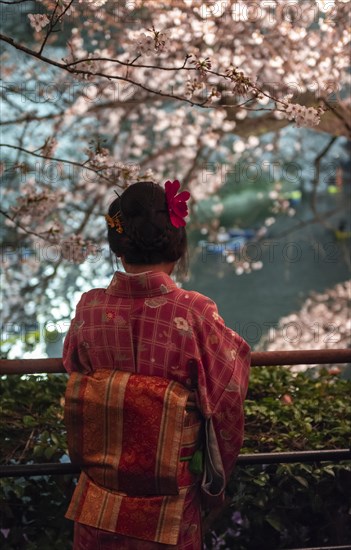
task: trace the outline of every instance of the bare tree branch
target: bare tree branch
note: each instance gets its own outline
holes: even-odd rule
[[[314,161],[314,166],[315,168],[313,182],[313,190],[310,203],[311,209],[315,216],[318,221],[328,229],[334,229],[332,225],[325,221],[325,217],[318,212],[317,203],[317,190],[319,185],[320,173],[320,164],[322,159],[328,152],[334,143],[337,140],[337,136],[333,136],[328,142],[327,144],[317,156]]]

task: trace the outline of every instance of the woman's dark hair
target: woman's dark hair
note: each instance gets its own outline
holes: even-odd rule
[[[182,267],[185,268],[187,249],[187,240],[185,227],[176,228],[171,223],[167,206],[165,192],[163,188],[157,184],[149,181],[142,181],[130,185],[121,196],[115,199],[111,204],[108,211],[110,218],[117,214],[123,230],[120,234],[115,227],[108,227],[108,240],[111,250],[119,257],[123,256],[128,264],[151,265],[166,262],[174,262],[181,260]]]

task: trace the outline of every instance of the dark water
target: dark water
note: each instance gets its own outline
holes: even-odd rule
[[[283,316],[299,310],[311,291],[320,292],[350,278],[350,255],[349,250],[350,240],[338,241],[330,230],[319,224],[311,224],[291,233],[283,238],[278,238],[281,233],[312,217],[308,205],[301,205],[295,218],[283,218],[269,228],[268,238],[254,246],[252,253],[265,264],[261,270],[238,276],[231,265],[226,262],[224,255],[207,254],[206,249],[198,249],[192,254],[190,276],[190,281],[184,284],[185,288],[196,290],[210,297],[217,303],[219,311],[226,323],[244,337],[253,346],[257,343],[261,336]],[[320,210],[329,210],[332,206],[330,197],[320,200]],[[327,219],[336,227],[340,221],[340,214]]]

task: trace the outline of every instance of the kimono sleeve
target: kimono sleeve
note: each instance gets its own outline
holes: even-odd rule
[[[248,386],[250,366],[250,348],[246,341],[235,332],[227,327],[218,313],[217,307],[210,299],[205,311],[198,339],[199,350],[201,361],[198,367],[198,393],[203,417],[212,419],[227,482],[231,473],[243,442],[244,428],[244,415],[243,406]]]
[[[82,305],[86,294],[83,294],[76,308],[75,316],[72,320],[68,331],[65,337],[63,348],[63,355],[62,357],[65,370],[69,373],[76,371],[83,372],[91,370],[89,366],[86,364],[88,359],[84,349],[84,341],[82,341],[80,334],[80,329],[84,324]]]

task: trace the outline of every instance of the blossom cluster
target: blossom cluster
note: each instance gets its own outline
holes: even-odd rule
[[[152,34],[151,36],[144,33],[140,34],[137,40],[137,51],[142,55],[150,56],[156,53],[161,53],[167,50],[168,43],[168,39],[166,34],[160,31],[156,31],[155,29],[152,29]]]
[[[274,186],[273,190],[269,191],[269,197],[273,202],[271,210],[274,215],[285,214],[291,217],[295,215],[295,209],[291,205],[290,201],[282,192],[282,184],[278,181]],[[267,225],[270,226],[269,222]]]
[[[250,79],[241,71],[239,71],[237,67],[231,67],[226,70],[226,76],[234,85],[233,89],[234,93],[240,95],[244,95],[254,88],[254,86]]]
[[[91,5],[93,7],[97,8],[102,6],[108,1],[106,0],[79,0],[79,3],[82,4],[87,3]]]
[[[320,107],[316,108],[312,107],[308,107],[298,104],[288,102],[288,103],[281,107],[281,111],[286,118],[295,122],[297,127],[311,127],[319,125],[321,114],[325,111]]]
[[[57,208],[62,197],[61,193],[45,189],[41,191],[36,190],[33,185],[29,184],[23,188],[22,193],[23,193],[19,198],[16,206],[12,207],[13,218],[17,220],[22,224],[27,224],[29,225],[43,221]]]
[[[241,254],[228,253],[226,257],[226,262],[232,266],[234,270],[236,275],[240,276],[241,275],[246,274],[259,270],[263,268],[263,263],[261,260],[255,261],[249,259],[248,257],[244,259]]]
[[[139,164],[129,164],[117,161],[116,161],[107,148],[102,147],[97,149],[96,151],[87,151],[89,156],[89,164],[97,170],[106,178],[113,180],[114,182],[118,181],[124,185],[136,180],[139,178],[140,168]],[[143,177],[148,173],[146,172]]]
[[[203,59],[196,57],[195,58],[191,60],[191,64],[194,64],[196,69],[197,69],[202,77],[205,76],[206,72],[210,70],[211,70],[212,64],[212,63],[209,57],[207,57]]]
[[[67,64],[74,62],[74,65],[70,65],[70,70],[74,75],[77,80],[84,81],[88,81],[94,78],[95,73],[99,72],[100,68],[100,64],[94,58],[94,54],[88,53],[84,61],[77,62],[73,57],[65,59]]]
[[[313,292],[302,305],[301,309],[282,318],[276,326],[271,328],[268,334],[260,341],[260,348],[268,351],[283,350],[290,350],[293,344],[295,349],[315,349],[351,346],[351,322],[349,314],[350,306],[350,295],[351,285],[350,281],[338,284],[333,288],[327,289],[322,293]],[[307,367],[301,365],[293,370],[303,370]],[[281,336],[285,334],[285,338]]]
[[[185,95],[190,98],[191,97],[195,94],[204,90],[206,86],[203,80],[200,80],[196,78],[191,78],[189,77],[186,83],[186,93]]]
[[[39,32],[44,28],[50,23],[50,20],[46,14],[28,14],[29,22],[30,20],[30,25],[34,28],[36,32]]]

